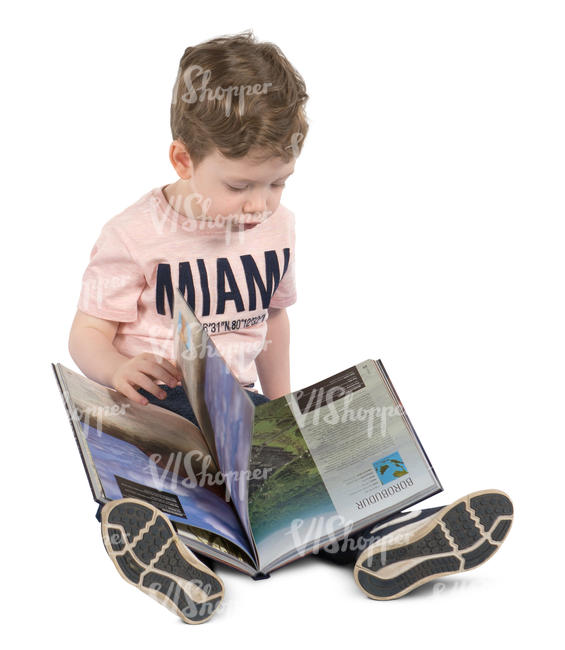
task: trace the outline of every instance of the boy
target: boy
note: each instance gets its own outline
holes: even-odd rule
[[[172,142],[168,156],[179,178],[175,183],[153,189],[105,225],[91,253],[69,341],[70,354],[86,376],[114,388],[135,402],[157,404],[198,423],[179,383],[180,375],[174,363],[172,329],[173,288],[178,285],[235,375],[256,404],[290,393],[288,306],[296,301],[294,270],[294,216],[279,203],[285,181],[291,175],[308,129],[304,108],[308,98],[303,79],[273,43],[257,43],[250,32],[231,37],[221,37],[187,49],[181,59],[171,106]],[[355,563],[355,579],[365,594],[377,599],[398,597],[433,577],[472,568],[488,559],[504,539],[512,519],[512,505],[504,493],[491,491],[472,494],[448,506],[398,515],[337,545],[328,546],[318,553],[334,561]],[[224,586],[205,557],[199,559],[180,542],[169,520],[151,505],[131,498],[108,502],[100,512],[105,546],[121,576],[175,610],[188,624],[209,620],[222,600]],[[258,375],[264,395],[252,389]]]

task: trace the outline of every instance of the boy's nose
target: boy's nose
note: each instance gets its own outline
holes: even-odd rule
[[[267,202],[265,198],[260,196],[256,196],[248,200],[245,204],[243,208],[243,213],[248,213],[263,212],[267,210]]]

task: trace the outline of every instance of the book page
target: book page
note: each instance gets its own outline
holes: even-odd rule
[[[211,338],[206,332],[177,288],[175,292],[175,309],[177,321],[177,338],[180,342],[177,349],[180,353],[178,362],[187,378],[188,388],[199,402],[199,409],[206,414],[206,418],[213,436],[218,465],[224,475],[227,492],[233,502],[245,530],[251,539],[251,529],[249,523],[247,499],[248,477],[248,467],[251,443],[251,434],[255,408],[251,399],[232,372]]]
[[[248,469],[251,441],[251,432],[254,415],[254,405],[237,380],[228,370],[224,360],[214,352],[212,342],[207,340],[207,353],[208,351],[205,381],[205,396],[215,434],[218,453],[218,464],[225,476],[227,490],[233,501],[245,528],[249,531],[247,498],[248,478]]]
[[[230,542],[225,538],[221,536],[213,534],[205,530],[175,522],[175,528],[182,542],[195,553],[201,553],[226,565],[232,567],[249,575],[254,575],[257,571],[256,561],[251,557],[242,551],[240,547]]]
[[[393,507],[407,500],[418,500],[418,495],[436,487],[437,480],[428,460],[410,426],[403,409],[388,384],[384,367],[371,360],[366,360],[323,381],[287,396],[287,400],[337,512],[347,520],[355,523],[384,509]]]
[[[175,288],[175,319],[174,346],[176,363],[182,374],[182,385],[198,422],[200,429],[217,463],[218,457],[213,427],[205,400],[204,389],[204,382],[206,367],[206,355],[197,352],[205,349],[207,336],[196,317],[186,304],[179,291]]]
[[[440,490],[441,486],[412,428],[380,362],[367,360],[309,387],[256,407],[252,443],[250,470],[258,479],[249,483],[249,512],[262,570],[268,571],[312,550],[315,545],[327,543],[414,503]]]
[[[138,498],[147,501],[167,514],[171,520],[195,526],[221,536],[237,545],[250,556],[254,555],[234,509],[226,495],[221,474],[212,457],[198,428],[185,418],[155,405],[138,405],[111,388],[103,386],[58,364],[56,368],[62,381],[60,386],[91,483],[95,486],[95,497],[102,502],[129,497]]]
[[[292,551],[297,551],[323,536],[332,534],[343,527],[344,523],[339,516],[285,397],[281,397],[256,407],[251,449],[249,493],[249,517],[260,560],[260,568],[267,567],[270,563]]]

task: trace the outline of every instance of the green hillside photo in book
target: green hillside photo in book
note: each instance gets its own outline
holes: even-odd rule
[[[100,504],[124,497],[136,497],[152,503],[171,519],[182,541],[193,550],[219,560],[257,578],[322,546],[408,507],[442,490],[439,482],[381,362],[368,359],[308,387],[255,407],[180,292],[175,288],[174,334],[176,362],[182,373],[182,384],[200,426],[157,405],[137,405],[116,391],[57,364],[53,366],[95,499]]]

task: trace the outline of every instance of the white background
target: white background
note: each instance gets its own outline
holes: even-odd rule
[[[561,2],[411,2],[285,3],[221,2],[208,3],[170,2],[20,3],[2,11],[0,45],[2,49],[3,339],[4,347],[2,476],[3,588],[11,603],[7,617],[23,648],[55,641],[60,648],[195,646],[202,642],[218,648],[264,643],[274,647],[299,645],[306,627],[315,647],[358,644],[472,648],[529,643],[544,646],[561,628],[551,591],[562,580],[563,354],[563,239],[565,158],[564,7]],[[281,201],[297,215],[297,304],[290,308],[292,389],[299,389],[367,358],[382,359],[446,490],[424,504],[445,504],[472,490],[495,487],[511,494],[517,511],[513,528],[500,553],[478,570],[444,579],[397,601],[375,602],[361,595],[350,570],[307,558],[258,583],[225,567],[218,570],[226,586],[225,606],[208,624],[190,627],[120,578],[103,549],[93,501],[50,365],[53,361],[75,368],[66,346],[88,255],[103,224],[153,187],[177,180],[168,159],[170,98],[179,60],[187,45],[250,28],[259,40],[275,41],[307,81],[310,133]]]

